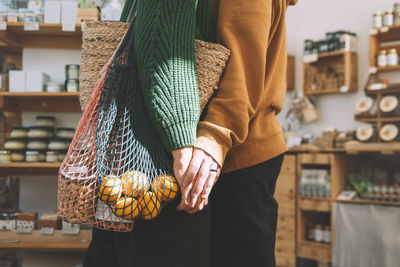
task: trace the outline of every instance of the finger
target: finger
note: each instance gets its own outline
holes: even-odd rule
[[[208,199],[210,193],[215,183],[215,181],[217,176],[217,172],[210,172],[206,183],[201,194],[201,197],[204,199]]]
[[[188,186],[192,183],[196,176],[201,166],[202,160],[198,153],[195,152],[190,162],[186,172],[184,176],[183,187],[187,187]]]
[[[212,162],[211,158],[206,158],[203,162],[199,171],[196,177],[196,182],[192,190],[191,191],[191,196],[190,194],[191,199],[190,206],[194,208],[197,201],[198,196],[200,195],[203,190],[205,184],[210,173],[210,169],[212,164]]]
[[[215,184],[218,180],[220,176],[222,170],[220,166],[219,168],[219,164],[217,170],[217,175],[215,181],[214,182],[214,186]]]
[[[202,210],[206,206],[204,200],[200,198],[199,197],[194,208],[191,208],[188,210],[187,211],[188,214],[193,214],[198,212]]]
[[[177,210],[184,210],[189,208],[188,204],[187,203],[189,202],[188,197],[190,190],[192,187],[191,183],[188,187],[182,187],[180,188],[181,192],[181,201],[177,207]]]

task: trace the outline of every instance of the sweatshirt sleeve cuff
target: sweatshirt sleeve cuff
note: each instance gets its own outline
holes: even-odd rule
[[[190,146],[194,146],[196,139],[196,132],[197,122],[186,121],[188,122],[184,122],[178,123],[172,125],[168,125],[162,128],[163,135],[161,136],[161,140],[164,146],[169,152],[180,148]]]
[[[226,155],[231,147],[230,143],[226,139],[207,127],[202,127],[199,125],[195,147],[199,148],[203,150],[209,154],[218,163],[220,167],[222,167],[225,159]]]

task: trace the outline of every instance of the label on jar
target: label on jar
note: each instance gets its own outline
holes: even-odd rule
[[[19,233],[30,233],[34,230],[35,222],[31,221],[17,221],[17,227],[16,232]]]
[[[38,31],[39,29],[39,23],[37,22],[24,22],[24,30],[27,31]]]
[[[78,92],[78,89],[76,85],[67,85],[67,92]]]
[[[309,54],[311,55],[307,55],[303,56],[303,62],[306,63],[310,63],[318,61],[318,54]]]
[[[387,55],[387,65],[394,66],[398,65],[398,57],[397,53],[391,53]]]
[[[378,63],[377,61],[378,66],[383,67],[387,65],[387,56],[385,55],[379,55],[378,58]]]
[[[54,233],[54,228],[50,227],[44,227],[40,229],[40,234],[43,235],[53,235]]]
[[[0,30],[7,30],[7,22],[3,21],[1,22],[0,23]]]

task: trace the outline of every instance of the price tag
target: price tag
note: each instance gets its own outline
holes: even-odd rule
[[[344,93],[348,92],[348,86],[344,85],[345,86],[341,86],[340,91],[340,92]]]
[[[39,29],[39,23],[37,22],[24,22],[24,30],[27,31],[38,31]]]
[[[377,67],[370,67],[369,69],[369,73],[372,74],[378,73],[377,72]]]
[[[75,32],[75,23],[63,23],[62,26],[62,31]]]
[[[382,33],[390,31],[389,30],[389,28],[387,27],[384,27],[380,28],[380,30],[381,34]]]
[[[312,55],[307,55],[303,56],[303,62],[306,63],[310,63],[318,61],[318,54],[310,54]]]
[[[1,21],[3,22],[0,22],[0,30],[7,30],[7,23],[5,21]]]
[[[374,28],[375,29],[371,29],[370,32],[371,35],[375,35],[378,34],[378,30]]]

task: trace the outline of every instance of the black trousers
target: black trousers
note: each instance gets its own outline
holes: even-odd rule
[[[94,229],[93,238],[85,257],[84,267],[135,267],[139,266],[154,267],[253,267],[275,267],[274,255],[278,205],[273,196],[275,191],[276,181],[280,171],[283,159],[282,155],[258,165],[221,175],[211,194],[209,207],[197,214],[191,215],[175,211],[177,201],[166,206],[158,218],[152,221],[146,221],[138,220],[133,231],[129,233],[117,233]]]

